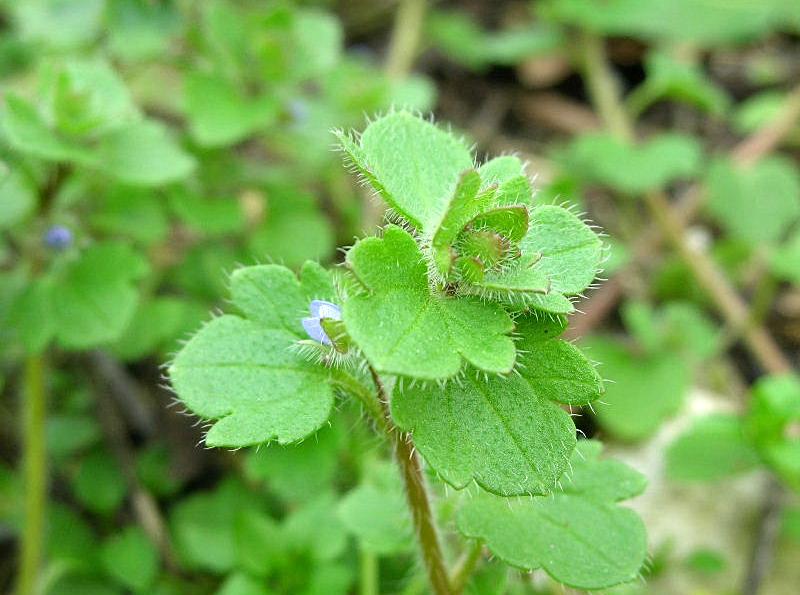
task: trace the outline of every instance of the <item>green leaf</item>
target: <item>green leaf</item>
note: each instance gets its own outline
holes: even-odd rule
[[[169,368],[169,375],[177,394],[189,409],[204,419],[215,420],[204,441],[210,446],[247,446],[276,439],[281,444],[297,441],[317,430],[328,418],[333,402],[333,392],[328,383],[328,370],[301,357],[294,348],[295,342],[305,337],[300,322],[307,313],[312,297],[305,294],[300,283],[288,269],[274,264],[239,269],[231,277],[231,291],[234,305],[246,316],[224,315],[211,321],[185,345]]]
[[[774,156],[765,158],[744,169],[728,161],[718,160],[710,168],[707,175],[708,198],[707,205],[709,211],[728,233],[753,245],[779,242],[800,215],[800,176],[795,166],[789,160]]]
[[[278,446],[273,444],[250,451],[247,456],[244,467],[245,475],[249,480],[262,482],[274,493],[288,503],[306,501],[323,491],[331,482],[336,474],[338,461],[339,433],[334,428],[321,428],[312,438],[295,445]]]
[[[98,206],[91,214],[90,220],[93,227],[106,234],[123,235],[143,244],[148,245],[164,240],[170,230],[167,215],[162,205],[161,197],[150,190],[125,186],[113,186],[105,196],[99,197]]]
[[[139,294],[133,285],[134,280],[143,276],[147,265],[138,254],[125,244],[105,243],[92,246],[52,278],[49,287],[52,312],[58,342],[64,347],[70,349],[85,349],[113,341],[119,338],[136,311]]]
[[[121,506],[127,491],[127,485],[121,471],[116,463],[106,451],[98,450],[86,456],[81,463],[73,483],[74,496],[89,510],[98,514],[109,516]]]
[[[173,496],[181,487],[185,478],[182,474],[176,473],[177,461],[173,461],[169,448],[165,444],[155,443],[139,451],[136,463],[136,474],[143,486],[150,490],[154,495],[164,497]]]
[[[683,402],[690,380],[690,370],[684,359],[674,352],[662,350],[651,356],[637,355],[621,343],[608,338],[596,337],[582,343],[585,350],[594,359],[602,363],[600,371],[604,377],[612,381],[607,386],[601,402],[594,405],[599,423],[607,430],[620,439],[634,441],[649,437],[667,418],[676,413]]]
[[[470,17],[459,11],[434,11],[427,20],[427,28],[433,42],[450,58],[473,69],[482,69],[491,64],[514,65],[526,59],[554,52],[559,49],[563,41],[562,34],[555,28],[539,23],[532,25],[525,25],[496,32],[483,31]]]
[[[505,266],[499,270],[491,271],[483,275],[480,279],[473,281],[474,285],[464,287],[462,291],[478,295],[483,298],[513,305],[519,304],[524,305],[528,304],[532,295],[548,293],[550,281],[540,269],[535,266],[539,260],[539,255],[524,256],[513,263]],[[477,262],[482,262],[479,257]]]
[[[96,59],[72,60],[54,74],[53,89],[53,109],[57,128],[67,134],[73,136],[97,135],[142,118],[125,84],[113,69],[105,60]]]
[[[255,579],[244,573],[239,572],[229,575],[221,586],[215,593],[215,595],[269,595],[270,591],[265,586],[262,582]]]
[[[759,460],[757,454],[746,440],[743,430],[741,419],[736,415],[716,414],[700,418],[694,421],[692,426],[671,443],[666,453],[667,473],[671,479],[684,482],[701,481],[714,481],[751,470],[758,465]]]
[[[258,498],[246,490],[241,484],[229,479],[220,484],[214,491],[195,492],[177,503],[170,511],[169,523],[173,544],[183,566],[190,570],[202,570],[217,574],[226,573],[233,569],[237,561],[237,542],[236,527],[239,516],[258,509],[257,502]]]
[[[434,470],[458,490],[465,487],[474,479],[482,488],[504,496],[534,493],[545,494],[552,491],[556,482],[566,468],[575,444],[575,428],[570,415],[543,395],[535,392],[533,385],[518,377],[477,379],[470,374],[458,383],[450,382],[441,390],[434,386],[418,386],[395,389],[391,405],[393,419],[403,429],[412,433],[416,446]]]
[[[520,245],[524,254],[540,254],[541,258],[535,267],[550,280],[550,292],[567,296],[578,295],[589,286],[597,274],[603,254],[603,242],[590,227],[566,209],[557,206],[545,205],[531,211],[529,231]],[[553,303],[558,304],[558,298],[553,298]]]
[[[645,478],[622,463],[598,459],[600,444],[592,441],[580,441],[571,461],[572,471],[562,479],[563,490],[546,497],[523,497],[510,500],[486,494],[467,499],[457,518],[459,530],[469,537],[482,539],[496,556],[510,564],[525,570],[543,569],[558,582],[579,589],[602,589],[634,580],[638,575],[648,553],[644,525],[633,511],[617,506],[616,502],[640,494],[645,485]]]
[[[797,428],[800,424],[800,379],[794,374],[763,377],[754,385],[750,401],[751,407],[746,417],[745,424],[746,435],[755,446],[764,461],[786,482],[796,490],[800,490],[800,441],[797,437]]]
[[[220,147],[230,145],[242,140],[272,122],[277,116],[277,105],[273,99],[268,97],[256,98],[245,98],[230,82],[219,76],[201,73],[191,73],[187,78],[185,87],[186,99],[186,108],[192,135],[199,144],[206,147]]]
[[[347,533],[343,524],[336,512],[337,503],[332,495],[324,493],[300,507],[295,509],[286,519],[283,526],[285,544],[291,551],[309,553],[315,561],[333,560],[339,557],[344,551],[347,546]]]
[[[481,183],[481,178],[475,170],[469,170],[462,175],[442,216],[427,232],[431,237],[431,249],[434,261],[439,271],[445,278],[449,275],[454,259],[453,246],[459,234],[467,223],[491,203],[491,194],[487,193],[478,194]]]
[[[0,212],[0,230],[6,230],[26,220],[36,208],[38,201],[34,186],[28,178],[17,168],[8,170],[6,165],[0,162]]]
[[[580,136],[570,146],[563,157],[568,168],[589,182],[603,184],[628,195],[638,195],[648,191],[658,189],[678,179],[691,177],[696,174],[701,164],[702,152],[699,143],[691,137],[672,133],[659,135],[645,142],[636,144],[628,143],[608,133],[593,133]]]
[[[287,561],[288,554],[285,550],[281,528],[272,518],[260,511],[252,509],[246,509],[236,515],[234,526],[234,544],[236,552],[236,566],[255,576],[267,576]]]
[[[375,368],[381,373],[396,374],[428,379],[449,378],[461,369],[463,360],[484,371],[502,373],[511,371],[515,358],[514,343],[508,335],[514,325],[500,306],[469,298],[452,298],[431,292],[428,284],[427,269],[422,254],[413,238],[399,227],[388,226],[382,238],[368,238],[360,241],[347,253],[347,263],[366,291],[362,294],[349,297],[343,307],[343,318],[349,334]]]
[[[694,105],[705,111],[718,115],[726,111],[730,103],[730,99],[724,90],[714,84],[705,74],[699,66],[691,62],[680,60],[660,51],[654,51],[647,55],[646,66],[647,78],[626,100],[634,112],[639,113],[658,100],[670,99]]]
[[[67,1],[34,0],[20,3],[14,3],[9,6],[13,13],[23,39],[43,44],[47,47],[58,49],[74,48],[92,41],[102,29],[103,17],[106,7],[106,0],[73,0]]]
[[[406,553],[413,549],[413,531],[402,484],[395,468],[389,464],[384,464],[371,472],[365,481],[345,495],[338,505],[338,514],[348,531],[358,539],[360,545],[364,550],[385,556]]]
[[[358,144],[351,138],[339,133],[339,139],[345,152],[353,164],[395,211],[419,229],[430,228],[431,223],[440,219],[462,173],[473,167],[473,157],[464,143],[453,135],[418,117],[404,111],[391,113],[372,122],[361,135]]]
[[[155,580],[159,565],[158,552],[142,529],[136,526],[126,528],[120,533],[105,542],[101,549],[101,559],[105,572],[117,582],[127,588],[137,591],[144,591],[150,587]]]
[[[774,251],[770,258],[770,266],[773,274],[779,278],[796,284],[800,284],[800,232],[794,232],[789,239]]]
[[[259,258],[268,258],[292,268],[297,268],[307,260],[329,260],[336,247],[335,233],[330,221],[321,210],[314,196],[301,191],[296,188],[280,188],[272,188],[269,193],[266,218],[263,224],[254,231],[249,242],[249,249]],[[297,241],[297,237],[303,237],[302,243]]]
[[[24,153],[48,160],[59,161],[74,161],[84,164],[90,164],[94,162],[94,157],[86,150],[61,138],[49,128],[47,124],[41,117],[35,107],[15,95],[6,95],[5,100],[5,108],[2,113],[2,127],[5,138],[12,147]]]
[[[157,186],[180,180],[188,176],[196,166],[195,160],[171,139],[164,126],[152,121],[142,121],[123,126],[107,135],[103,138],[97,150],[97,154],[100,158],[99,165],[101,169],[121,182],[144,186]]]
[[[46,432],[48,453],[56,459],[63,459],[89,447],[99,442],[101,437],[101,430],[96,420],[92,416],[76,414],[50,414],[47,419]]]
[[[9,321],[16,330],[19,339],[28,353],[38,353],[44,350],[57,331],[57,324],[53,311],[52,303],[54,290],[52,280],[46,277],[32,280],[12,304],[9,314]]]
[[[519,350],[518,363],[520,375],[528,382],[535,394],[555,402],[578,406],[586,405],[599,398],[605,391],[602,379],[594,366],[576,346],[557,337],[563,328],[560,323],[554,323],[548,318],[538,318],[534,315],[516,319],[516,331],[521,337],[517,344]]]

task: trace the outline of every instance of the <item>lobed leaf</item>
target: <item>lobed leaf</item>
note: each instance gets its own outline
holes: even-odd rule
[[[354,164],[390,206],[418,229],[429,227],[432,222],[440,218],[452,193],[462,173],[473,166],[473,157],[467,146],[453,135],[406,111],[397,111],[375,120],[363,132],[358,143],[343,135],[339,135],[342,148]]]
[[[509,335],[513,325],[507,313],[497,304],[485,303],[473,298],[454,298],[432,292],[428,285],[427,270],[422,254],[413,237],[398,227],[388,226],[382,238],[367,238],[358,242],[347,254],[347,263],[365,290],[363,294],[350,296],[343,306],[343,319],[350,335],[372,365],[381,373],[404,375],[431,380],[451,377],[461,369],[463,359],[480,370],[505,374],[512,369],[516,354],[513,342]]]
[[[565,209],[557,206],[546,205],[534,209],[530,215],[530,224],[528,232],[521,244],[523,253],[537,253],[542,255],[536,268],[549,278],[551,285],[551,292],[568,296],[578,295],[590,285],[598,271],[602,256],[602,241],[594,231],[577,217]],[[557,303],[556,297],[552,302]]]
[[[458,383],[450,382],[442,390],[434,386],[414,386],[395,390],[391,406],[393,419],[403,429],[412,433],[416,446],[434,470],[456,488],[465,488],[473,479],[485,489],[503,496],[550,493],[566,467],[576,442],[574,425],[568,413],[549,400],[547,395],[537,393],[533,385],[518,377],[479,379],[470,376]]]
[[[314,267],[305,267],[312,272],[310,282],[304,287],[289,270],[274,264],[241,269],[232,275],[231,286],[233,302],[245,316],[225,315],[213,320],[185,345],[168,369],[172,384],[184,404],[197,415],[215,422],[205,438],[208,445],[238,447],[261,443],[274,439],[281,443],[298,441],[318,429],[328,417],[333,401],[333,392],[328,383],[328,372],[324,367],[308,362],[292,349],[296,341],[304,336],[300,322],[311,300],[321,291],[328,291]]]
[[[458,529],[467,536],[484,540],[491,551],[505,562],[525,570],[543,569],[558,582],[579,589],[603,589],[634,580],[639,573],[648,552],[644,524],[633,511],[614,505],[619,501],[640,494],[646,483],[644,477],[622,463],[598,460],[600,444],[592,441],[580,441],[571,460],[572,472],[562,478],[563,491],[545,497],[501,498],[488,494],[481,494],[466,501],[457,518]]]

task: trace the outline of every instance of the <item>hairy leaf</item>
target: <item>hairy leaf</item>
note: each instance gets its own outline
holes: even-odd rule
[[[432,293],[428,285],[427,270],[422,254],[413,238],[406,231],[394,226],[388,226],[383,238],[368,238],[360,241],[347,253],[347,263],[366,291],[362,294],[349,297],[343,307],[343,318],[349,334],[375,368],[381,373],[398,374],[427,379],[438,379],[453,376],[461,369],[463,359],[483,371],[500,373],[509,372],[513,367],[515,352],[513,341],[508,335],[513,326],[510,318],[500,306],[469,298],[453,298]]]
[[[602,241],[592,229],[569,211],[560,207],[547,205],[536,208],[531,213],[529,230],[521,245],[524,253],[539,253],[542,257],[536,267],[550,279],[552,292],[570,296],[579,294],[589,286],[597,273],[602,257]]]
[[[458,527],[465,536],[482,539],[496,556],[510,564],[526,570],[543,569],[557,581],[578,589],[602,589],[633,580],[637,577],[647,552],[645,526],[633,511],[617,506],[616,502],[640,494],[645,485],[644,477],[625,465],[615,461],[599,460],[600,444],[592,441],[580,441],[571,461],[572,471],[562,477],[563,490],[546,497],[523,497],[510,500],[485,493],[466,501],[458,516]]]
[[[434,386],[417,386],[395,389],[392,401],[392,415],[399,427],[412,433],[416,446],[431,466],[449,483],[462,489],[474,479],[483,488],[504,496],[549,493],[565,469],[575,445],[575,428],[569,415],[549,399],[547,394],[537,394],[534,385],[516,376],[506,378],[476,379],[471,375],[458,383],[450,381],[443,391]]]
[[[358,144],[344,135],[340,135],[342,147],[358,170],[365,176],[389,205],[418,229],[424,228],[441,216],[462,172],[473,167],[473,157],[465,144],[453,135],[408,112],[399,111],[391,113],[372,122],[362,134]]]
[[[554,322],[546,318],[538,319],[532,316],[516,319],[517,333],[522,337],[518,343],[520,373],[537,394],[555,402],[578,406],[585,405],[597,399],[605,391],[602,379],[592,364],[576,346],[566,341],[556,338],[562,328],[560,321]]]
[[[185,345],[169,368],[169,374],[176,392],[188,408],[200,417],[216,421],[205,438],[209,446],[246,446],[275,439],[280,443],[296,442],[318,429],[328,417],[333,401],[327,370],[302,358],[293,348],[297,340],[305,337],[300,322],[307,310],[312,297],[288,269],[274,264],[241,269],[233,274],[231,282],[232,301],[246,317],[227,314],[213,320]],[[318,291],[319,280],[315,277],[313,287]]]

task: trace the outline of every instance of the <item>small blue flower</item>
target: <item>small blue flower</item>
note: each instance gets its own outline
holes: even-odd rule
[[[293,121],[296,125],[300,125],[306,123],[310,115],[310,107],[307,101],[302,98],[295,98],[289,101],[288,108],[289,113]]]
[[[59,251],[67,248],[72,244],[73,238],[72,232],[66,227],[59,225],[54,225],[48,229],[44,236],[43,241],[48,247]]]
[[[332,342],[322,327],[321,320],[324,319],[341,320],[341,311],[340,307],[330,302],[319,300],[313,300],[310,305],[310,309],[311,317],[303,318],[301,322],[304,329],[310,338],[325,345],[332,345]]]

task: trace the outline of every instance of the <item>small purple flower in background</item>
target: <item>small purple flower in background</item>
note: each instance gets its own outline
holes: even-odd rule
[[[66,227],[59,225],[54,225],[47,230],[43,239],[45,244],[50,248],[56,250],[63,250],[67,248],[72,244],[73,236],[72,232]]]
[[[340,307],[330,302],[319,300],[313,300],[310,305],[310,309],[311,317],[303,318],[301,322],[304,329],[310,338],[325,345],[331,345],[333,344],[321,325],[321,319],[341,320],[341,311]]]
[[[307,101],[301,98],[295,98],[289,101],[288,108],[289,113],[294,123],[298,125],[306,123],[310,115],[310,107]]]

